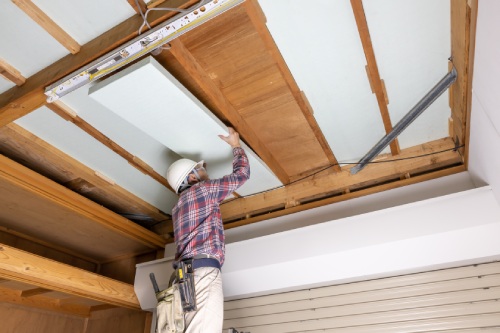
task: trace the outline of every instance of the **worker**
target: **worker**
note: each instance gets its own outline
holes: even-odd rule
[[[192,260],[192,266],[194,270],[194,281],[196,300],[196,310],[185,313],[185,333],[221,333],[223,323],[223,298],[221,274],[220,269],[224,262],[225,254],[224,231],[219,204],[229,195],[246,182],[250,175],[250,169],[247,155],[241,147],[239,135],[234,129],[229,127],[227,136],[218,136],[232,147],[233,159],[233,173],[218,179],[210,179],[206,170],[204,161],[197,162],[186,159],[182,159],[175,162],[170,166],[167,172],[167,180],[176,193],[180,194],[179,200],[172,210],[172,216],[176,249],[175,262]]]

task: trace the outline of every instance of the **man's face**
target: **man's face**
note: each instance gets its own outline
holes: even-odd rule
[[[205,168],[201,166],[195,169],[199,176],[201,181],[209,180],[210,179],[208,174]],[[198,182],[198,180],[196,176],[192,171],[189,175],[189,184],[194,184]]]

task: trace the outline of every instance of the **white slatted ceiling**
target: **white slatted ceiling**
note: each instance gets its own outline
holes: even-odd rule
[[[253,333],[268,332],[424,332],[439,330],[446,332],[472,332],[484,327],[500,327],[500,262],[407,275],[382,279],[332,286],[225,302],[224,328],[235,327],[240,331]]]

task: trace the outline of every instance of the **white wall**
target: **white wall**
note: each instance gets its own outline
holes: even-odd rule
[[[359,215],[229,244],[226,247],[226,262],[223,268],[224,293],[226,300],[349,282],[441,268],[451,267],[500,259],[500,243],[497,238],[500,233],[500,208],[490,187],[483,187],[418,202]]]
[[[479,5],[476,38],[476,46],[473,83],[473,96],[472,103],[469,170],[471,177],[477,186],[488,184],[492,187],[496,198],[500,202],[500,110],[500,20],[500,0],[480,0]]]

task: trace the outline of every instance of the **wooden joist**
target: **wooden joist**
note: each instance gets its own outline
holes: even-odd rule
[[[112,185],[97,176],[93,170],[34,135],[16,124],[10,124],[0,128],[0,152],[14,160],[23,161],[23,164],[43,175],[85,196],[91,197],[95,201],[114,211],[131,214],[144,215],[158,222],[171,219],[168,215],[162,212],[155,207],[117,185]]]
[[[281,188],[255,195],[234,200],[221,205],[221,210],[224,221],[230,222],[249,214],[253,216],[284,209],[287,202],[296,201],[300,203],[310,202],[324,198],[344,194],[345,188],[349,188],[351,193],[346,196],[357,196],[355,190],[373,187],[392,181],[401,182],[406,185],[408,181],[415,181],[419,178],[400,180],[401,176],[407,174],[416,175],[459,165],[463,162],[459,153],[452,150],[456,147],[452,139],[446,138],[403,150],[400,155],[394,157],[390,156],[381,163],[374,163],[367,165],[363,171],[355,175],[351,175],[348,167],[340,173],[333,173],[323,172],[303,180]],[[287,208],[289,212],[295,212],[297,207],[301,210],[305,209],[306,205]],[[376,188],[375,192],[390,189],[384,186]],[[241,220],[238,225],[253,222]],[[365,194],[375,193],[372,191]],[[328,204],[327,200],[323,204]]]
[[[79,53],[80,49],[80,45],[67,33],[60,27],[46,14],[30,0],[12,0],[12,2],[18,6],[22,10],[46,31],[53,37],[63,46],[67,49],[73,54]]]
[[[173,192],[174,192],[166,178],[161,175],[150,166],[139,158],[135,156],[122,147],[77,115],[78,114],[60,100],[53,103],[47,104],[47,107],[64,119],[71,122],[101,143],[126,160],[131,165],[143,173],[149,176]]]
[[[15,186],[26,191],[35,197],[39,197],[64,210],[68,210],[82,218],[92,222],[101,227],[113,230],[113,232],[153,249],[165,247],[165,239],[158,235],[143,228],[128,220],[66,188],[9,159],[0,154],[0,181],[8,187]]]
[[[367,63],[367,72],[369,81],[373,92],[375,93],[379,107],[386,134],[390,133],[393,129],[387,105],[388,103],[388,99],[384,83],[380,76],[375,54],[371,40],[370,34],[362,2],[362,0],[351,0],[351,4],[365,55]],[[398,155],[400,152],[399,144],[397,138],[390,143],[391,154]]]
[[[0,245],[0,277],[19,282],[30,284],[45,289],[62,292],[67,294],[94,300],[108,304],[134,309],[141,309],[132,285],[121,282],[50,260],[1,244]],[[35,296],[27,298],[22,299],[35,300]]]
[[[457,78],[455,83],[450,87],[451,93],[450,99],[452,132],[449,135],[461,145],[466,145],[462,150],[464,153],[464,163],[468,166],[468,144],[470,128],[470,120],[472,97],[472,82],[474,61],[475,41],[478,6],[478,0],[450,0],[451,10],[451,44],[452,62],[457,72]]]
[[[35,110],[46,103],[46,97],[43,92],[46,87],[69,74],[137,36],[138,30],[143,21],[141,15],[135,15],[86,44],[81,47],[80,52],[74,55],[70,54],[47,67],[27,79],[25,84],[19,87],[14,87],[0,95],[0,127],[5,125]],[[175,12],[159,11],[154,11],[148,17],[151,26],[153,27],[175,15]],[[199,1],[194,0],[167,0],[161,6],[167,7],[188,8]]]
[[[1,76],[17,85],[18,86],[20,86],[24,84],[26,80],[17,69],[12,66],[0,57],[0,76]]]

